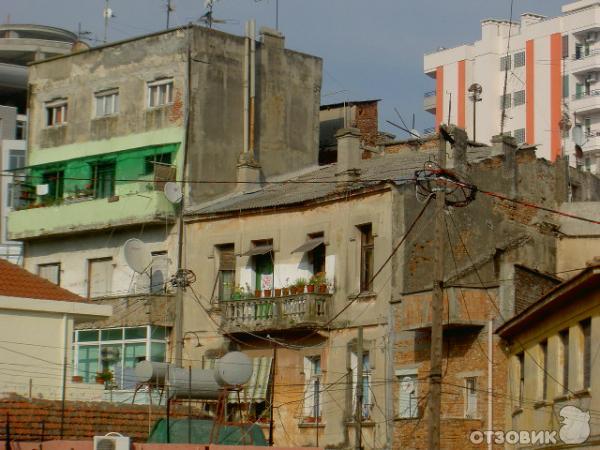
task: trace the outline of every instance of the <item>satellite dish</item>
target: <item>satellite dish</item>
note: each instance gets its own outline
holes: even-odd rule
[[[126,241],[123,248],[125,261],[131,269],[138,273],[144,273],[150,266],[152,262],[152,255],[146,248],[145,243],[135,237]]]
[[[421,136],[420,135],[419,131],[413,128],[413,129],[410,130],[410,134],[417,138]]]
[[[468,89],[468,91],[477,94],[481,94],[483,90],[483,89],[481,85],[477,83],[472,83]]]
[[[172,182],[166,182],[163,189],[165,196],[171,203],[175,204],[181,202],[183,194],[181,187],[178,183]]]
[[[584,136],[583,129],[581,125],[577,125],[573,128],[572,132],[573,142],[574,140],[575,144],[581,147],[584,143]]]
[[[49,185],[47,184],[41,184],[36,186],[36,195],[41,196],[47,195],[49,192]]]

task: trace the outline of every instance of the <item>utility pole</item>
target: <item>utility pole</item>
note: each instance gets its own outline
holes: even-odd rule
[[[185,114],[185,138],[183,148],[182,168],[180,175],[182,182],[182,197],[179,205],[178,226],[178,247],[177,272],[175,276],[176,288],[175,319],[174,328],[175,366],[180,368],[183,367],[183,313],[184,291],[187,284],[186,274],[183,268],[184,226],[184,216],[185,196],[187,187],[185,183],[190,132],[191,97],[191,36],[193,29],[190,23],[187,29],[188,36],[187,51]]]
[[[269,433],[269,445],[271,448],[274,444],[274,410],[273,403],[274,405],[275,385],[276,368],[277,358],[277,348],[274,344],[273,351],[273,357],[271,369],[271,389],[269,399],[270,404],[269,408],[270,410]]]
[[[429,443],[429,450],[440,450],[441,397],[442,363],[443,329],[442,319],[443,311],[443,286],[445,239],[445,225],[443,216],[446,198],[445,186],[438,184],[435,190],[436,209],[434,245],[433,289],[431,303],[431,316],[432,320],[431,331],[431,365],[429,377],[429,397],[428,401],[429,423],[428,437]],[[438,162],[440,170],[446,167],[446,142],[445,131],[442,124],[438,133],[439,137],[438,144]]]
[[[358,334],[356,350],[357,356],[357,376],[355,420],[356,423],[355,432],[356,430],[355,439],[356,450],[362,450],[362,414],[363,392],[363,326],[358,326]]]

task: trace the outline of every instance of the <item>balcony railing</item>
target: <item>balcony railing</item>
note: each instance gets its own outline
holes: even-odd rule
[[[233,333],[251,331],[284,330],[295,328],[304,328],[317,327],[326,323],[329,317],[332,294],[324,293],[303,293],[284,297],[252,298],[239,300],[221,301],[220,305],[223,312],[223,329],[225,333]]]
[[[581,92],[577,93],[572,96],[572,100],[578,100],[590,97],[600,96],[600,89],[595,89],[597,90],[592,90],[588,92]]]
[[[574,61],[585,59],[591,57],[598,55],[600,55],[600,49],[593,49],[587,54],[584,53],[586,52],[583,52],[579,54],[574,54],[571,59]]]

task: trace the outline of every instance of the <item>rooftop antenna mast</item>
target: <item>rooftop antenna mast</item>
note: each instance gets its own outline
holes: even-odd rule
[[[166,29],[169,29],[170,25],[170,13],[174,11],[174,7],[172,5],[172,0],[167,0],[166,11]]]
[[[109,19],[112,18],[116,17],[112,10],[109,6],[109,0],[105,0],[105,6],[103,11],[104,21],[104,37],[103,42],[107,44],[108,38],[108,29]]]
[[[506,96],[508,80],[508,73],[511,61],[510,56],[510,47],[512,27],[513,11],[514,0],[511,0],[510,7],[509,29],[508,33],[507,48],[505,60],[504,65],[504,80],[502,100],[502,104],[501,123],[500,132],[501,136],[504,132],[504,130],[506,115],[506,109],[507,105]]]

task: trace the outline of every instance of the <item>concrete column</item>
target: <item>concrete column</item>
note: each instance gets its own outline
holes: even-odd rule
[[[253,191],[261,187],[261,167],[259,163],[255,161],[251,154],[247,153],[242,153],[239,157],[237,167],[237,181],[236,192],[246,192]]]
[[[361,138],[361,132],[356,128],[342,128],[336,133],[337,145],[337,166],[336,175],[340,183],[340,188],[347,184],[347,182],[357,180],[360,175],[360,165],[362,157],[362,151],[360,142]]]

